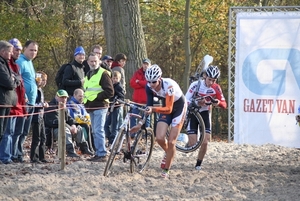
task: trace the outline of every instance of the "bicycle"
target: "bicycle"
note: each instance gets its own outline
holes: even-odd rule
[[[133,173],[137,167],[138,171],[141,173],[146,167],[149,162],[151,157],[154,144],[154,134],[152,128],[147,128],[143,125],[140,131],[138,131],[134,139],[133,145],[132,146],[130,132],[129,133],[130,128],[130,118],[137,118],[141,119],[142,117],[140,115],[129,112],[126,115],[118,133],[115,138],[111,146],[110,156],[109,157],[104,170],[104,176],[108,176],[111,171],[112,165],[115,159],[118,154],[123,153],[123,161],[124,163],[130,160],[130,172]],[[118,99],[115,99],[112,108],[116,102],[123,104],[131,108],[137,109],[143,112],[146,110],[142,107],[134,105]],[[146,116],[144,114],[143,122],[145,122]]]
[[[205,97],[201,97],[193,99],[189,105],[187,111],[186,118],[185,118],[183,126],[179,135],[176,142],[176,149],[181,152],[185,153],[189,153],[194,151],[198,149],[201,145],[203,141],[205,132],[205,125],[200,113],[201,106],[198,106],[197,102],[203,99],[207,99],[211,102],[207,102],[206,105],[210,105],[213,103],[217,103],[218,101],[214,99],[210,96],[203,96]],[[191,146],[188,146],[188,134],[189,126],[192,114],[193,115],[194,115],[198,121],[198,125],[197,140],[195,144]]]

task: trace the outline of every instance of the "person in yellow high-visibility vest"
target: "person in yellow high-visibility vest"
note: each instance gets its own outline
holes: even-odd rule
[[[86,109],[90,115],[93,134],[94,144],[96,150],[94,158],[89,159],[90,161],[99,162],[105,162],[107,159],[107,153],[105,145],[105,136],[104,127],[107,111],[108,111],[109,103],[108,99],[114,95],[114,90],[112,80],[110,76],[106,70],[102,68],[99,68],[99,58],[95,53],[90,53],[88,57],[87,61],[91,69],[87,74],[84,81],[84,104]]]

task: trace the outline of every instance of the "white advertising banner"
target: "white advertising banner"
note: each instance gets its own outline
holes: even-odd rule
[[[235,89],[234,134],[234,142],[240,144],[254,144],[258,145],[270,143],[290,147],[300,148],[300,128],[296,123],[295,116],[298,112],[298,107],[300,104],[300,12],[285,12],[245,13],[237,13],[236,46]]]

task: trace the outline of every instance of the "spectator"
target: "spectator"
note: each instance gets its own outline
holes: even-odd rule
[[[0,107],[0,116],[3,118],[0,118],[0,138],[2,138],[0,144],[0,159],[3,163],[7,164],[12,163],[11,156],[11,152],[12,134],[11,130],[9,125],[7,131],[7,124],[8,118],[4,118],[2,117],[10,115],[11,105],[16,106],[17,102],[17,95],[14,90],[20,81],[15,75],[9,66],[8,61],[10,60],[13,53],[13,45],[6,41],[0,41],[0,105],[3,107]],[[4,135],[5,129],[6,131]]]
[[[108,143],[109,145],[113,143],[114,139],[117,134],[119,130],[120,125],[118,119],[119,121],[120,116],[123,116],[123,106],[120,104],[116,104],[110,111],[107,116],[104,128],[105,130],[106,135],[108,139]],[[110,100],[110,101],[114,101],[116,98],[124,101],[124,96],[125,96],[123,87],[122,87],[120,83],[121,75],[118,71],[114,71],[113,75],[113,79],[114,95]]]
[[[53,136],[54,140],[58,141],[58,120],[59,122],[58,115],[58,105],[60,102],[66,105],[68,96],[68,94],[64,89],[63,91],[62,89],[57,91],[55,98],[50,101],[49,106],[49,107],[45,109],[45,126],[53,129]],[[76,138],[77,140],[77,128],[75,120],[70,116],[68,109],[65,109],[65,121],[66,125],[65,129],[66,135],[66,146],[67,156],[72,157],[79,157],[75,151],[75,145],[72,139],[72,138]],[[80,141],[77,143],[81,143],[84,141]]]
[[[25,91],[27,103],[27,112],[28,116],[23,119],[23,125],[22,129],[18,131],[15,135],[19,136],[19,137],[15,143],[16,143],[17,149],[14,154],[14,158],[20,162],[23,162],[23,154],[24,156],[23,146],[25,139],[28,134],[29,133],[32,119],[32,115],[34,111],[34,107],[37,95],[37,87],[35,77],[35,70],[32,61],[37,55],[38,49],[38,43],[34,41],[30,40],[29,40],[25,43],[24,48],[24,53],[20,55],[20,56],[16,61],[16,62],[20,68],[20,72],[23,80],[24,81]],[[21,122],[18,123],[22,123],[22,120]]]
[[[111,67],[112,71],[117,71],[121,73],[121,78],[120,82],[126,92],[126,88],[125,73],[123,67],[125,66],[127,59],[126,55],[122,53],[120,53],[116,55]]]
[[[105,145],[105,138],[104,127],[106,116],[108,109],[109,103],[108,99],[112,97],[114,93],[112,81],[107,71],[102,68],[99,68],[99,59],[97,55],[93,53],[91,53],[88,58],[88,63],[91,69],[85,78],[84,87],[85,92],[84,97],[84,103],[86,108],[89,113],[91,118],[91,122],[93,133],[94,143],[96,151],[95,156],[89,160],[96,162],[105,162],[107,159],[107,153]]]
[[[8,63],[12,71],[15,75],[15,77],[19,79],[20,81],[17,86],[16,91],[18,100],[16,106],[13,106],[10,111],[10,115],[15,115],[14,117],[10,117],[7,124],[6,128],[5,135],[11,135],[6,137],[10,140],[3,146],[7,146],[5,148],[1,149],[1,160],[8,162],[13,161],[14,161],[14,154],[17,150],[17,147],[16,142],[19,137],[19,132],[20,134],[23,129],[24,121],[24,115],[26,115],[26,108],[22,106],[26,105],[25,98],[25,90],[23,81],[21,77],[20,72],[19,66],[15,62],[19,57],[21,53],[22,49],[22,47],[21,43],[18,39],[14,38],[9,41],[14,47],[13,48],[13,53]],[[9,139],[12,138],[12,140]]]
[[[47,74],[39,70],[36,74],[36,80],[38,88],[37,96],[36,101],[34,113],[32,120],[32,139],[30,153],[30,159],[31,163],[38,163],[42,162],[44,163],[48,163],[48,162],[45,158],[45,146],[46,138],[44,120],[43,115],[44,117],[44,106],[46,109],[49,105],[44,99],[44,94],[42,88],[46,87],[47,79]]]
[[[107,64],[109,67],[110,68],[111,68],[113,61],[114,61],[112,57],[108,55],[106,55],[102,58],[102,62]]]
[[[99,58],[100,59],[102,55],[103,50],[101,46],[99,45],[93,45],[91,49],[91,53],[92,53],[96,54]],[[83,63],[84,67],[84,71],[85,77],[90,70],[90,67],[86,59]]]
[[[64,71],[62,82],[64,89],[68,92],[69,96],[73,96],[73,93],[75,89],[79,88],[83,88],[84,78],[84,67],[83,62],[85,59],[85,52],[83,47],[81,46],[80,46],[76,48],[74,52],[74,59],[70,64],[72,65],[67,65]]]
[[[91,137],[91,131],[90,127],[91,125],[90,116],[87,112],[83,104],[84,91],[81,89],[75,89],[74,94],[67,103],[68,109],[71,117],[75,120],[77,127],[78,131],[77,136],[79,139],[83,138],[82,142],[79,146],[82,154],[94,155],[94,154]],[[79,132],[81,132],[81,135],[79,135]]]
[[[113,60],[114,59],[110,56],[106,55],[102,58],[102,63],[100,65],[101,67],[108,71],[111,76],[112,76],[112,72],[111,68]]]
[[[145,89],[148,82],[147,81],[145,77],[145,72],[147,68],[151,66],[151,62],[149,59],[146,59],[142,60],[142,65],[134,74],[130,80],[130,87],[134,89],[132,99],[135,103],[142,104],[146,104],[147,102],[147,98],[146,91]],[[130,122],[130,126],[132,127],[136,125],[136,120],[135,118],[131,118]],[[147,118],[145,125],[147,127],[151,126],[150,125],[150,114]],[[136,114],[139,114],[140,111],[137,109],[133,109],[132,112]]]

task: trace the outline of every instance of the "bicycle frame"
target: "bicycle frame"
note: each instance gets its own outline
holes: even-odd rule
[[[130,127],[130,117],[141,118],[143,118],[140,115],[132,113],[127,113],[121,126],[120,125],[120,130],[124,129],[123,135],[121,141],[121,142],[117,150],[118,150],[117,152],[119,153],[121,151],[122,145],[126,137],[128,137],[129,140],[129,136],[126,136],[127,133],[128,135],[128,131]],[[116,136],[110,148],[111,148],[111,150],[114,145],[117,138],[117,136]],[[129,152],[130,150],[130,143],[128,143],[129,146],[127,147]],[[117,135],[118,135],[122,133],[118,133]]]

